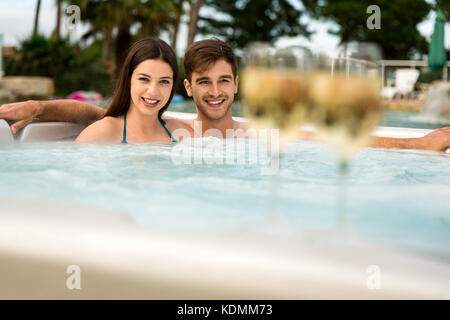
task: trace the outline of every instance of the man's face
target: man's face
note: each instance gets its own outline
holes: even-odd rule
[[[184,80],[184,85],[189,96],[192,96],[198,111],[207,118],[213,120],[219,120],[225,117],[230,112],[231,116],[231,108],[234,98],[234,96],[237,92],[239,79],[237,75],[234,80],[232,69],[230,64],[224,60],[219,60],[208,69],[202,73],[194,72],[192,73],[191,82]]]

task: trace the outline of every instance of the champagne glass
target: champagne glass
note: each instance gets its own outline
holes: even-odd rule
[[[279,214],[277,208],[278,172],[280,160],[280,149],[290,140],[298,135],[299,126],[306,120],[308,108],[306,104],[308,89],[308,69],[311,59],[311,53],[305,48],[298,46],[294,46],[283,48],[276,48],[266,43],[253,43],[245,49],[245,65],[242,75],[241,90],[243,97],[243,104],[245,116],[249,119],[250,126],[257,129],[265,129],[271,132],[269,142],[270,157],[272,170],[270,172],[272,178],[270,194],[272,217],[279,219]]]
[[[290,140],[298,134],[298,127],[307,119],[307,108],[305,104],[308,90],[307,72],[312,57],[310,52],[306,48],[298,46],[292,46],[284,48],[276,48],[265,43],[253,43],[245,49],[245,66],[242,76],[242,85],[243,103],[245,116],[249,119],[252,127],[275,130],[279,130],[281,144]]]
[[[309,96],[311,105],[310,119],[317,129],[319,139],[330,145],[337,154],[339,163],[340,186],[339,217],[339,225],[345,229],[346,223],[346,187],[348,176],[348,168],[351,155],[362,146],[366,146],[370,138],[372,132],[379,123],[381,116],[381,104],[380,93],[381,89],[380,68],[376,61],[379,56],[377,46],[370,44],[359,44],[356,53],[351,56],[332,57],[325,55],[316,55],[315,72],[311,79]]]

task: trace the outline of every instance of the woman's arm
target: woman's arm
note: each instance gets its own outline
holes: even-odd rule
[[[75,100],[67,99],[56,100],[38,101],[32,100],[21,102],[6,104],[0,106],[0,119],[11,120],[15,122],[11,125],[11,130],[14,135],[19,129],[24,127],[35,119],[46,121],[63,121],[87,124],[90,124],[104,117],[106,110],[94,105]]]

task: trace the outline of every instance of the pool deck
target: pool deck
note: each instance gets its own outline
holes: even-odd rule
[[[183,234],[153,230],[135,225],[124,214],[97,208],[78,207],[35,200],[0,198],[2,205],[0,234],[0,299],[374,299],[450,299],[450,261],[396,250],[364,242],[349,231],[344,232],[337,230],[304,232],[300,234],[281,224],[269,224],[265,226],[255,226],[254,230],[238,230],[221,234]],[[65,284],[69,275],[65,271],[70,264],[81,268],[81,290],[68,290]],[[374,264],[381,270],[378,282],[372,273]],[[379,288],[373,288],[374,283],[379,283]]]

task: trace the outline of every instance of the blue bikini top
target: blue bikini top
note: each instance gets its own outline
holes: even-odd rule
[[[173,137],[171,133],[166,126],[166,122],[162,119],[160,114],[158,114],[158,119],[160,123],[163,127],[170,138],[171,138],[171,142],[177,142]],[[127,144],[126,133],[126,118],[127,114],[125,112],[124,119],[123,134],[123,138],[121,143],[126,144]]]

